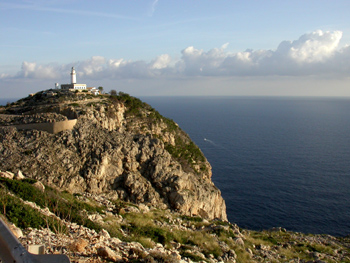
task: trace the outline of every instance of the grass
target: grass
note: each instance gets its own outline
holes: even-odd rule
[[[317,252],[329,255],[334,255],[334,249],[337,249],[337,247],[329,245],[325,245],[321,244],[311,241],[307,241],[301,242],[294,236],[292,232],[271,231],[249,231],[250,235],[246,236],[245,245],[254,251],[256,245],[263,245],[272,247],[274,246],[278,247],[278,254],[282,256],[284,261],[291,260],[297,258],[308,261],[313,259],[310,252]],[[298,237],[303,236],[307,236],[302,234],[298,234]],[[331,260],[329,262],[336,262]],[[284,246],[285,243],[288,246]]]
[[[0,184],[3,190],[14,194],[21,199],[35,203],[42,208],[48,207],[55,215],[63,219],[67,219],[78,224],[83,225],[94,230],[98,231],[102,228],[97,224],[86,218],[87,217],[80,212],[84,210],[88,212],[102,212],[102,207],[94,207],[88,204],[79,201],[72,195],[66,192],[61,193],[53,188],[47,187],[46,188],[44,193],[32,185],[33,180],[25,180],[21,181],[17,180],[11,180],[4,178],[0,178]],[[20,220],[22,225],[29,225],[35,228],[36,224],[32,221],[40,221],[39,225],[43,225],[39,218],[35,217],[35,220],[30,218],[33,213],[27,216],[20,216],[19,207],[10,202],[2,201],[0,205],[5,208],[7,217],[7,215],[16,221]],[[12,199],[8,194],[7,196],[11,201]]]
[[[188,251],[182,251],[181,254],[182,257],[186,257],[196,262],[201,261],[204,259],[200,256],[195,254]]]
[[[219,239],[215,236],[213,231],[203,230],[197,230],[197,231],[178,229],[166,224],[161,226],[155,222],[168,222],[173,219],[172,215],[168,215],[165,211],[159,210],[153,210],[147,213],[127,213],[123,215],[124,220],[119,223],[109,224],[105,223],[104,228],[108,230],[112,236],[118,237],[122,240],[130,242],[131,241],[136,241],[141,243],[145,247],[153,247],[156,243],[160,243],[168,248],[172,247],[173,242],[179,243],[183,245],[182,253],[185,253],[185,250],[195,246],[199,248],[202,254],[207,255],[212,254],[215,258],[223,254],[219,245]],[[182,223],[191,222],[195,224],[197,223],[201,223],[198,217],[190,217],[186,216]],[[120,230],[121,228],[126,235],[122,235]]]
[[[23,203],[18,197],[10,195],[6,189],[2,187],[0,191],[1,198],[0,199],[0,204],[3,209],[2,209],[0,214],[3,214],[6,218],[17,226],[23,229],[28,227],[37,228],[44,228],[49,227],[53,231],[57,230],[58,228],[62,228],[60,222],[56,218],[48,217],[42,214],[37,210]]]
[[[35,180],[29,179],[21,181],[0,178],[0,211],[9,220],[21,228],[31,227],[36,228],[44,228],[48,227],[55,232],[64,233],[66,230],[62,222],[54,218],[42,215],[39,211],[24,204],[20,199],[31,201],[42,207],[47,207],[59,217],[80,224],[97,231],[103,228],[107,230],[112,237],[117,237],[124,241],[130,242],[137,241],[147,248],[152,248],[159,242],[169,249],[176,245],[180,244],[179,249],[181,256],[196,261],[203,260],[202,254],[206,257],[212,255],[216,258],[223,256],[222,244],[226,244],[229,248],[234,250],[237,256],[237,262],[249,262],[253,259],[246,249],[251,249],[254,255],[258,255],[262,251],[261,246],[267,246],[271,248],[279,255],[279,259],[271,262],[287,262],[297,258],[307,261],[312,260],[312,252],[317,252],[333,256],[335,249],[344,249],[333,242],[329,244],[324,244],[308,241],[309,236],[292,232],[274,231],[241,231],[244,235],[244,248],[235,243],[236,236],[232,225],[227,222],[216,220],[208,222],[199,217],[186,216],[155,209],[145,213],[124,213],[117,215],[111,215],[104,217],[103,222],[99,225],[88,220],[86,216],[87,213],[104,213],[103,208],[92,202],[85,202],[78,200],[79,195],[72,195],[67,192],[59,192],[47,186],[44,193],[32,186]],[[134,204],[117,200],[113,203],[120,209]],[[171,258],[162,258],[163,262],[171,262]],[[180,222],[182,226],[177,226],[171,222]],[[327,262],[334,262],[330,258]],[[345,249],[348,253],[350,249]]]
[[[167,247],[171,247],[171,242],[174,242],[189,246],[197,246],[203,254],[207,255],[211,254],[218,258],[222,253],[217,238],[213,235],[214,233],[206,230],[192,231],[173,228],[166,226],[160,226],[155,224],[156,221],[160,222],[164,221],[164,213],[157,210],[143,214],[135,213],[131,213],[125,214],[124,218],[128,223],[119,225],[127,234],[127,241],[135,240],[148,247],[156,243],[160,243]],[[199,222],[198,217],[194,217],[192,218],[186,217],[187,220],[191,222]]]

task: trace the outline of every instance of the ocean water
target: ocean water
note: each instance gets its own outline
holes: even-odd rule
[[[14,98],[9,98],[3,99],[5,98],[0,98],[0,106],[5,106],[7,103],[11,103],[17,101],[19,98],[18,99]]]
[[[229,222],[237,223],[240,227],[256,230],[267,229],[280,226],[293,231],[344,236],[350,234],[350,99],[332,98],[216,97],[145,97],[141,99],[150,104],[163,115],[174,120],[195,142],[201,149],[213,167],[212,180],[221,191],[226,203]]]

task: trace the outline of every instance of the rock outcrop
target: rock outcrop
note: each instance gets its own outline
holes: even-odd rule
[[[172,121],[163,117],[148,105],[125,94],[118,96],[89,97],[89,94],[62,94],[50,99],[50,103],[45,104],[45,98],[42,94],[21,100],[15,104],[8,107],[4,113],[33,114],[33,116],[45,116],[45,107],[55,119],[61,120],[73,116],[79,118],[73,129],[54,134],[36,130],[22,131],[10,126],[0,127],[0,169],[17,173],[20,169],[26,177],[32,178],[54,187],[74,193],[89,192],[148,206],[174,210],[187,215],[198,215],[205,218],[227,220],[225,203],[220,193],[211,180],[211,167],[199,149],[181,129]],[[41,118],[32,118],[36,121]]]

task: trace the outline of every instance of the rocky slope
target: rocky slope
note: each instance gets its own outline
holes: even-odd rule
[[[2,127],[0,127],[0,169],[16,173],[20,170],[29,177],[40,181],[50,186],[73,193],[87,192],[107,196],[112,199],[121,200],[163,209],[170,209],[186,215],[196,215],[210,219],[218,218],[227,221],[225,204],[220,192],[211,181],[211,167],[199,149],[181,129],[172,121],[165,118],[148,105],[124,93],[114,96],[93,96],[83,92],[75,93],[58,91],[53,95],[46,92],[40,92],[31,97],[25,98],[2,109]],[[61,121],[67,119],[78,118],[77,123],[73,129],[54,134],[36,130],[21,131],[7,124],[30,123],[44,121]]]
[[[15,222],[19,228],[9,223],[10,227],[25,247],[30,249],[32,245],[40,245],[45,247],[45,254],[66,254],[72,262],[177,262],[181,263],[190,262],[208,262],[212,263],[223,262],[310,262],[350,262],[350,237],[335,237],[327,235],[308,235],[300,233],[289,232],[282,228],[276,228],[265,231],[252,231],[241,229],[237,225],[221,220],[206,220],[202,218],[186,216],[169,210],[150,208],[142,204],[136,205],[118,200],[111,200],[100,195],[87,193],[76,195],[54,190],[30,179],[25,178],[22,173],[12,174],[8,172],[0,172],[0,206],[9,220]]]

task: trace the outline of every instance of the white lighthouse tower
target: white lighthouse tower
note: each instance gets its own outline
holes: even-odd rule
[[[77,84],[76,73],[76,72],[73,66],[70,73],[71,77],[71,84],[63,84],[61,85],[61,89],[68,90],[86,90],[86,84]]]
[[[76,73],[74,67],[72,67],[71,72],[71,84],[76,84]]]

